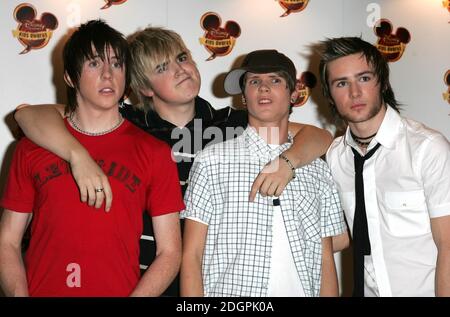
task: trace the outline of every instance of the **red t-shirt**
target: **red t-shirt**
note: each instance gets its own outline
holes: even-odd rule
[[[10,171],[8,181],[1,204],[5,208],[18,212],[33,213],[30,245],[25,257],[25,263],[30,296],[127,296],[133,291],[140,277],[139,260],[139,241],[142,231],[142,212],[147,209],[152,217],[180,211],[184,209],[176,166],[171,157],[170,148],[164,143],[137,128],[126,120],[118,129],[106,135],[93,137],[78,133],[65,122],[69,130],[86,148],[107,175],[113,191],[113,203],[109,213],[81,202],[78,188],[71,174],[68,163],[25,138],[20,141],[16,149]]]

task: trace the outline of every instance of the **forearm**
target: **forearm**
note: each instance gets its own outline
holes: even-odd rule
[[[450,297],[450,249],[448,246],[446,250],[442,249],[438,251],[438,256],[436,270],[436,284],[435,288],[436,296],[443,297]]]
[[[28,291],[28,286],[26,278],[26,274],[25,269],[22,258],[20,248],[2,244],[0,246],[0,285],[5,295],[9,297],[24,297],[29,296]]]
[[[183,255],[180,277],[180,295],[184,297],[203,297],[204,293],[201,264],[201,258]]]
[[[65,125],[62,117],[63,113],[62,105],[38,105],[34,106],[25,106],[17,110],[14,116],[18,124],[26,136],[35,143],[40,146],[59,156],[63,159],[70,162],[83,156],[87,155],[87,152],[81,144],[70,134]]]
[[[179,250],[170,251],[168,250],[156,255],[155,259],[141,278],[138,284],[130,296],[138,297],[147,296],[160,296],[167,288],[177,275],[180,267],[181,257]]]
[[[293,140],[294,141],[291,147],[286,151],[284,153],[289,159],[295,167],[301,167],[324,155],[329,147],[333,139],[331,134],[327,130],[318,128],[311,125],[303,125],[301,129],[297,131]],[[291,130],[292,123],[289,128]],[[293,129],[294,133],[297,130]]]
[[[322,271],[321,282],[320,297],[335,297],[339,296],[339,290],[337,276],[333,254],[331,238],[324,238],[322,243],[323,247],[322,254]]]

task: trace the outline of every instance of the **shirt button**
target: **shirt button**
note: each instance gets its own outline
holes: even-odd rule
[[[267,288],[267,283],[263,283],[262,286],[263,288]]]

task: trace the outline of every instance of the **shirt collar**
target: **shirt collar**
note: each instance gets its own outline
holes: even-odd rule
[[[392,107],[388,106],[385,115],[377,133],[373,140],[370,143],[367,149],[369,152],[378,142],[384,147],[391,149],[395,147],[395,142],[398,138],[400,131],[399,127],[401,126],[401,117]],[[354,148],[360,152],[359,147],[352,137],[350,133],[350,127],[347,126],[344,143]]]
[[[269,158],[272,160],[286,150],[292,145],[293,139],[292,135],[288,131],[288,141],[285,143],[280,145],[274,149],[270,147],[267,143],[257,132],[254,127],[248,126],[243,133],[243,137],[244,137],[248,145],[251,152],[255,154],[259,157]]]

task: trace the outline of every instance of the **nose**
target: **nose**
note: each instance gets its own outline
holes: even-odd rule
[[[111,78],[112,74],[111,65],[107,64],[109,63],[104,63],[102,69],[102,78],[108,79]]]
[[[177,77],[184,73],[185,73],[185,71],[183,67],[180,63],[173,63],[174,67],[174,71],[175,77]]]
[[[358,83],[352,83],[350,86],[350,94],[352,98],[357,98],[361,96],[361,89]]]
[[[270,84],[269,84],[264,80],[262,80],[258,88],[259,91],[266,92],[270,90]]]

